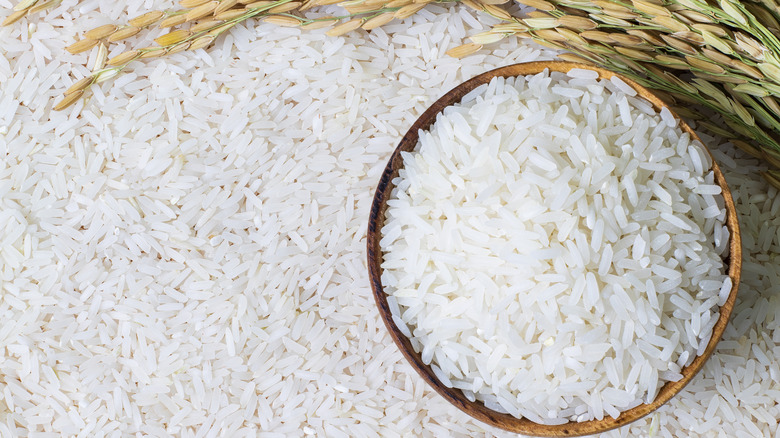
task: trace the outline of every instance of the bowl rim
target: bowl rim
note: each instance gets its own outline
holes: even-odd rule
[[[628,424],[653,412],[673,397],[694,378],[714,351],[726,327],[735,303],[740,281],[742,261],[741,237],[736,210],[731,193],[721,171],[708,148],[691,127],[667,105],[645,87],[621,75],[602,68],[576,63],[560,61],[537,61],[509,65],[485,72],[455,87],[432,104],[414,123],[401,140],[391,156],[381,176],[374,195],[369,216],[367,234],[367,261],[370,285],[380,314],[393,340],[407,361],[428,385],[452,404],[470,416],[485,423],[508,431],[537,436],[579,436],[603,432]],[[728,274],[732,281],[732,288],[726,301],[720,308],[720,316],[713,330],[713,334],[703,354],[696,357],[692,363],[680,371],[684,376],[679,382],[668,382],[661,387],[654,401],[622,412],[616,419],[606,415],[602,420],[592,420],[584,422],[570,422],[559,425],[545,425],[491,410],[479,401],[470,402],[459,389],[445,387],[435,376],[430,366],[423,364],[419,353],[414,351],[409,340],[398,328],[393,319],[381,281],[382,252],[379,244],[387,202],[394,186],[392,182],[403,164],[401,152],[413,149],[418,141],[418,132],[429,128],[438,114],[446,107],[461,101],[464,95],[495,77],[510,77],[536,74],[546,70],[565,73],[574,68],[596,71],[601,79],[619,78],[634,89],[639,96],[650,102],[657,111],[666,107],[679,122],[681,129],[703,145],[710,156],[716,183],[721,186],[726,210],[726,225],[730,233],[728,257],[724,260],[728,267]]]

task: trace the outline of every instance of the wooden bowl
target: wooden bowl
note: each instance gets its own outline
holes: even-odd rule
[[[482,403],[469,401],[459,389],[448,388],[437,379],[429,366],[424,364],[419,353],[415,352],[409,340],[401,332],[393,321],[381,280],[383,256],[379,245],[388,199],[394,186],[392,182],[403,165],[401,151],[412,151],[418,143],[418,130],[428,130],[438,114],[446,107],[459,102],[464,95],[495,77],[508,77],[537,74],[546,69],[556,72],[567,72],[575,67],[599,72],[600,79],[617,76],[636,90],[639,95],[649,101],[658,112],[667,105],[645,88],[626,78],[601,68],[566,62],[532,62],[507,66],[484,73],[456,87],[437,101],[419,117],[403,138],[390,159],[382,175],[375,193],[369,219],[367,241],[367,258],[370,281],[374,296],[381,315],[394,341],[408,361],[424,380],[442,396],[462,411],[487,424],[510,431],[527,435],[544,436],[578,436],[597,433],[620,427],[636,420],[659,408],[681,390],[697,374],[714,350],[727,324],[735,302],[740,278],[742,258],[740,233],[734,203],[722,173],[713,159],[713,167],[716,183],[721,186],[727,212],[726,226],[730,232],[730,253],[726,262],[733,286],[727,301],[720,309],[720,316],[714,328],[712,337],[704,353],[681,371],[684,377],[679,382],[668,382],[660,390],[655,400],[649,404],[643,404],[621,413],[617,419],[608,416],[603,419],[583,422],[571,422],[560,425],[544,425],[491,410]],[[680,123],[681,128],[695,139],[700,140],[696,133],[672,111]]]

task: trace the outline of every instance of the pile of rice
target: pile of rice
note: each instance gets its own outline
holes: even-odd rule
[[[700,143],[682,131],[673,115],[665,108],[659,113],[619,78],[599,80],[595,71],[575,69],[566,74],[544,72],[530,77],[496,78],[466,95],[460,103],[444,108],[428,131],[422,131],[415,151],[402,153],[403,164],[390,197],[380,243],[384,256],[382,279],[395,322],[445,386],[459,388],[472,401],[478,399],[491,409],[549,425],[619,416],[622,411],[654,400],[664,382],[681,380],[680,370],[705,350],[732,285],[722,258],[728,254],[728,232],[721,188],[715,183],[709,155]]]
[[[89,71],[81,65],[95,54],[69,55],[64,50],[83,30],[155,9],[174,8],[175,1],[116,2],[66,0],[52,11],[0,29],[0,353],[0,435],[24,436],[47,431],[59,435],[92,437],[109,436],[260,436],[509,436],[469,418],[429,389],[404,360],[381,322],[370,291],[365,263],[365,229],[372,194],[386,161],[401,136],[428,105],[457,84],[488,69],[514,62],[553,58],[552,52],[509,39],[490,51],[457,61],[443,54],[490,22],[464,7],[429,5],[417,17],[379,29],[330,39],[320,31],[303,31],[254,22],[239,26],[209,49],[132,64],[127,73],[97,87],[90,101],[62,114],[48,111],[55,99],[73,82]],[[760,163],[725,144],[713,149],[739,205],[745,256],[740,298],[723,341],[700,375],[659,412],[606,436],[774,436],[780,416],[780,329],[780,202],[759,176]],[[155,31],[111,47],[111,55],[146,43],[163,31]],[[0,14],[7,15],[15,1],[0,0]],[[714,148],[720,141],[704,138]]]

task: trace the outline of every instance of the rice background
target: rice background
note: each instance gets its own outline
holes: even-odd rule
[[[374,186],[397,141],[425,108],[449,89],[480,72],[511,63],[553,58],[555,53],[512,39],[460,61],[443,54],[491,22],[462,7],[430,6],[412,18],[368,33],[360,31],[338,38],[251,21],[236,28],[211,48],[133,64],[127,73],[97,87],[87,103],[57,114],[49,109],[70,84],[88,73],[84,65],[94,54],[69,55],[64,50],[82,31],[175,3],[153,0],[137,3],[66,0],[55,10],[0,30],[0,348],[0,435],[5,436],[512,436],[473,421],[428,389],[403,359],[383,327],[370,294],[365,265],[365,227]],[[656,413],[606,436],[661,436],[780,437],[780,197],[760,178],[758,162],[723,144],[713,151],[739,204],[745,260],[738,303],[721,344],[700,375],[675,399]],[[162,32],[153,31],[112,47],[109,56],[151,40]],[[8,15],[13,2],[0,0],[0,15]],[[711,148],[722,141],[704,136]]]

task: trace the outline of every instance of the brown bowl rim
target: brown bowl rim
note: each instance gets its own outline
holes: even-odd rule
[[[536,74],[546,70],[565,73],[574,68],[592,70],[599,73],[599,78],[609,78],[616,76],[635,89],[638,95],[649,101],[659,111],[666,107],[680,123],[682,129],[704,145],[694,130],[669,107],[647,89],[622,75],[597,67],[569,62],[555,61],[541,61],[509,65],[483,73],[455,87],[430,106],[416,121],[398,144],[380,178],[373,200],[369,217],[367,235],[367,261],[371,288],[381,316],[393,340],[412,367],[434,390],[455,406],[472,417],[485,423],[508,431],[537,436],[579,436],[603,432],[628,424],[653,412],[673,397],[693,379],[713,352],[725,329],[734,306],[740,281],[742,260],[741,239],[737,216],[732,196],[724,177],[716,162],[712,159],[715,180],[722,189],[727,214],[726,225],[730,233],[729,244],[729,255],[726,260],[733,285],[727,300],[720,308],[720,317],[713,330],[713,334],[703,354],[682,370],[683,378],[677,382],[667,382],[660,390],[655,400],[649,404],[643,404],[623,412],[615,419],[607,415],[603,420],[592,420],[584,422],[570,422],[560,425],[544,425],[491,410],[479,401],[471,402],[457,389],[447,387],[438,380],[430,367],[422,362],[420,354],[415,352],[408,338],[400,332],[393,320],[381,282],[382,253],[379,245],[387,201],[394,186],[392,182],[402,165],[401,152],[412,150],[417,143],[419,130],[427,130],[435,120],[436,115],[446,107],[460,101],[465,94],[496,77],[508,77]],[[713,155],[705,145],[708,154]]]

